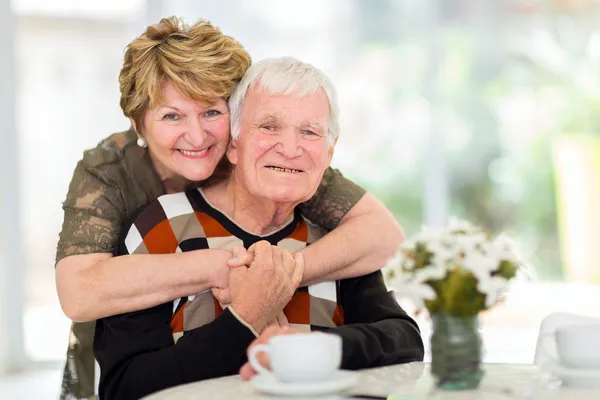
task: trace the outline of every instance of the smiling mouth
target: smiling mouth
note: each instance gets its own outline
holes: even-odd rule
[[[178,149],[178,151],[187,156],[196,157],[204,155],[210,148],[211,147],[209,147],[202,150],[196,151],[186,150],[182,149]]]
[[[299,173],[304,172],[303,170],[293,169],[288,168],[284,168],[276,166],[267,165],[266,168],[279,172],[292,173]]]

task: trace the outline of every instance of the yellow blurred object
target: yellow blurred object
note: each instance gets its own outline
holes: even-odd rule
[[[559,230],[565,279],[569,281],[593,283],[600,283],[600,138],[592,136],[578,135],[560,137],[556,141],[554,147],[554,160],[556,171],[557,209]]]

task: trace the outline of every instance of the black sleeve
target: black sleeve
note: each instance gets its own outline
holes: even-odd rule
[[[342,369],[358,369],[389,365],[423,360],[424,354],[423,343],[418,326],[414,320],[399,306],[392,292],[388,292],[381,272],[377,271],[364,276],[340,281],[340,292],[344,314],[344,325],[336,328],[331,328],[328,332],[340,335],[343,341],[343,348]]]
[[[148,394],[180,384],[237,373],[245,359],[245,352],[255,337],[253,333],[235,317],[229,309],[225,309],[213,322],[185,333],[175,345],[170,326],[173,303],[169,302],[149,309],[105,318],[97,321],[94,343],[94,354],[100,366],[101,372],[99,392],[100,399],[138,399]]]

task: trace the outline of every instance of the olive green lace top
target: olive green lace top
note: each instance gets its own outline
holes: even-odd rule
[[[135,131],[131,130],[114,134],[100,142],[97,147],[84,152],[83,158],[77,165],[63,206],[64,220],[57,247],[56,262],[70,255],[97,253],[112,253],[126,223],[140,210],[165,193],[164,187],[153,165],[147,149],[137,146]],[[300,206],[304,216],[325,229],[332,230],[338,225],[343,217],[364,195],[365,190],[343,177],[339,171],[328,167],[316,193],[310,200]],[[94,330],[94,322],[88,323],[74,323],[71,330],[67,361],[63,378],[62,399],[93,398],[95,391],[94,361],[92,353],[92,342]],[[229,164],[222,162],[211,179],[221,179],[229,172]],[[196,182],[194,186],[199,186],[204,182]]]

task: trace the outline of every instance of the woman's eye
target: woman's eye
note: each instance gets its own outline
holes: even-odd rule
[[[305,130],[302,132],[306,135],[311,136],[319,135],[318,134],[310,130]]]
[[[274,126],[270,125],[263,125],[259,128],[269,131],[273,131],[275,130]]]
[[[214,109],[212,109],[207,111],[206,110],[205,115],[208,117],[216,117],[222,114],[222,112],[218,110]]]
[[[164,116],[163,119],[167,121],[178,121],[181,119],[180,116],[174,113],[169,113]]]

